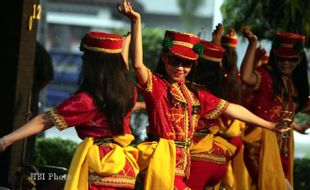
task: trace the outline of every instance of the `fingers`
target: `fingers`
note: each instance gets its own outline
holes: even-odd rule
[[[129,13],[129,9],[128,2],[125,0],[123,0],[123,3],[122,4],[118,4],[117,7],[118,11],[124,15],[127,15],[128,11]]]
[[[289,132],[291,129],[292,128],[283,128],[281,129],[280,130],[281,133]]]

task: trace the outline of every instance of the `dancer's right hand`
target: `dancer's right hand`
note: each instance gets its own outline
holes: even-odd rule
[[[250,26],[247,25],[243,27],[242,26],[241,31],[246,38],[247,38],[249,42],[256,42],[258,39],[256,35],[254,34],[253,33],[251,30]]]
[[[132,21],[137,21],[135,20],[140,19],[140,14],[134,10],[133,9],[130,2],[127,2],[127,0],[123,0],[123,3],[118,5],[118,7],[117,7],[119,12],[130,19]]]

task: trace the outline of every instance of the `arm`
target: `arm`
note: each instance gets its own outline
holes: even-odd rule
[[[135,12],[132,8],[131,4],[125,0],[123,0],[123,6],[118,6],[118,8],[119,12],[130,19],[131,23],[131,34],[132,34],[131,38],[130,51],[130,55],[132,62],[132,64],[136,74],[138,84],[143,85],[147,82],[148,75],[148,71],[147,67],[143,64],[143,55],[142,40],[141,21],[141,17],[139,13]]]
[[[280,127],[283,126],[281,122],[277,123],[274,123],[263,119],[257,116],[242,106],[237,104],[229,103],[228,107],[227,108],[224,112],[224,114],[236,119],[242,120],[242,121],[257,125],[260,127],[275,131],[284,132],[288,131],[291,128],[284,128]],[[284,118],[282,122],[288,122],[290,121],[286,118]]]
[[[298,124],[294,122],[291,124],[294,130],[301,134],[309,134],[305,132],[307,131],[306,130],[310,128],[310,124],[309,122],[301,125],[298,125]]]
[[[146,109],[146,105],[144,101],[140,101],[136,102],[136,103],[133,108],[133,111],[142,110],[142,109]]]
[[[265,53],[266,55],[266,51],[262,46],[258,46],[260,47],[256,48],[255,54],[254,67],[255,68],[256,68],[262,65],[262,63]]]
[[[129,32],[127,35],[123,37],[122,51],[121,52],[123,58],[127,68],[129,71],[129,65],[128,61],[129,53],[129,48],[131,39],[131,35]]]
[[[216,44],[217,45],[221,45],[221,41],[222,37],[224,34],[224,28],[222,24],[220,22],[216,27],[216,28],[212,33],[212,43]]]
[[[1,138],[0,139],[0,152],[4,151],[6,148],[17,141],[21,140],[28,137],[39,133],[48,129],[53,126],[53,124],[46,114],[41,114],[39,115],[38,115],[22,126],[16,130]]]
[[[244,83],[251,86],[255,85],[257,81],[257,77],[254,73],[253,71],[254,67],[255,55],[257,38],[251,31],[249,27],[244,27],[243,29],[242,27],[242,32],[247,38],[249,42],[246,52],[241,65],[241,78]]]

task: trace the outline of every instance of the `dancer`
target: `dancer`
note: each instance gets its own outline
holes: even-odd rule
[[[71,97],[59,105],[52,109],[35,117],[27,123],[18,129],[0,139],[0,151],[4,151],[7,147],[17,141],[46,130],[55,125],[59,130],[63,130],[74,125],[78,135],[83,141],[77,148],[72,160],[66,182],[65,189],[77,189],[81,190],[90,189],[110,189],[134,189],[135,178],[139,170],[136,161],[138,152],[135,148],[128,146],[134,138],[129,125],[130,119],[130,113],[135,103],[136,95],[133,82],[130,79],[129,73],[123,58],[121,54],[122,48],[123,37],[119,35],[101,32],[88,32],[81,41],[80,49],[83,53],[82,58],[83,62],[79,87],[79,91]]]
[[[187,177],[188,179],[190,158],[189,157],[189,147],[200,114],[210,119],[214,119],[224,112],[225,114],[235,117],[245,119],[249,122],[257,122],[257,124],[270,129],[279,129],[275,123],[265,121],[257,117],[241,106],[234,104],[230,104],[226,101],[216,97],[204,90],[199,88],[186,79],[198,57],[194,50],[201,51],[201,46],[194,46],[200,42],[198,37],[192,34],[173,31],[166,31],[162,49],[157,70],[153,74],[143,63],[143,56],[141,26],[141,18],[140,14],[133,10],[130,3],[124,0],[122,6],[118,7],[119,11],[131,20],[131,31],[132,35],[131,48],[131,56],[133,67],[135,71],[138,85],[141,90],[144,97],[149,117],[150,129],[150,137],[155,141],[142,143],[138,147],[140,150],[140,170],[147,169],[144,185],[144,189],[189,189],[184,182]]]
[[[263,118],[270,121],[277,121],[284,116],[293,118],[293,116],[305,106],[309,95],[309,87],[307,73],[307,62],[303,49],[305,41],[305,36],[298,34],[286,32],[277,32],[270,53],[269,63],[254,70],[254,60],[257,38],[252,32],[249,27],[244,27],[242,31],[249,42],[246,54],[243,60],[241,70],[241,76],[244,83],[255,87],[255,94],[252,101],[250,109],[254,113]],[[246,141],[245,152],[245,162],[251,176],[253,184],[260,190],[269,189],[291,189],[293,185],[293,135],[292,131],[284,134],[279,134],[260,128],[254,128],[252,124],[248,124],[244,140]],[[306,130],[309,125],[303,125],[301,131]]]

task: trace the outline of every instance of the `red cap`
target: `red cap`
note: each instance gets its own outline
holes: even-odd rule
[[[238,44],[238,37],[234,29],[229,29],[227,33],[227,34],[222,37],[221,42],[222,46],[227,47],[231,47],[236,48]]]
[[[273,45],[274,45],[274,54],[280,57],[293,57],[298,55],[298,53],[302,52],[304,47],[306,38],[305,37],[304,35],[294,33],[286,32],[280,32],[276,33],[276,40]]]
[[[200,40],[198,36],[188,33],[184,33],[173,31],[166,31],[165,33],[165,37],[163,42],[163,46],[165,47],[169,47],[169,50],[175,55],[185,59],[192,60],[197,60],[198,58],[198,54],[194,52],[193,48],[195,44],[198,44]]]
[[[88,32],[84,38],[83,41],[83,48],[87,49],[91,51],[97,52],[108,53],[120,53],[122,49],[123,36],[115,34],[106,33],[102,32]]]
[[[203,50],[204,50],[202,55],[200,55],[200,57],[206,60],[212,61],[215,62],[221,62],[225,51],[225,49],[219,45],[217,45],[211,42],[205,40],[201,40],[200,43],[201,44],[203,45]]]

